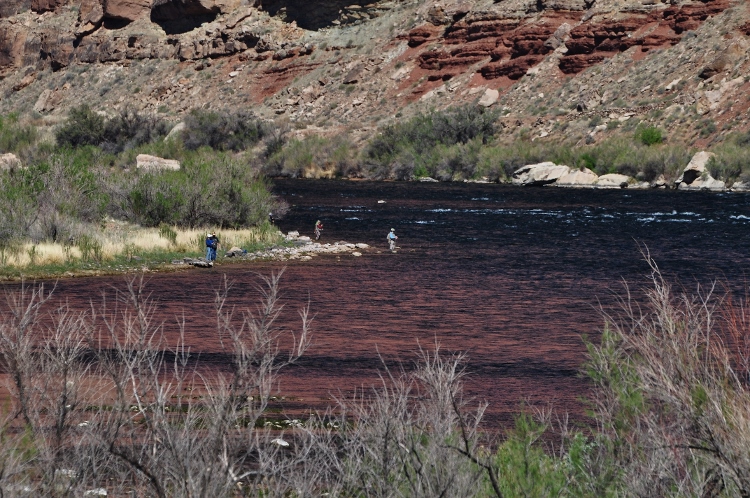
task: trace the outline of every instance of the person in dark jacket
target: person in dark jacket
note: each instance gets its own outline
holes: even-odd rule
[[[212,267],[215,260],[217,255],[217,250],[219,246],[219,240],[215,233],[216,232],[209,232],[207,235],[205,243],[206,243],[206,259]]]

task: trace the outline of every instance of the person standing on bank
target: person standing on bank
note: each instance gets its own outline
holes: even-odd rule
[[[206,259],[212,267],[217,255],[217,250],[219,246],[219,240],[214,232],[209,232],[205,241],[206,245]]]
[[[396,247],[396,241],[398,238],[395,234],[395,230],[396,229],[392,228],[391,229],[387,236],[387,240],[389,245],[389,249],[393,252],[395,251]]]
[[[315,240],[319,240],[319,239],[321,235],[321,230],[323,229],[323,225],[321,221],[317,219],[315,226],[314,232],[315,236]]]

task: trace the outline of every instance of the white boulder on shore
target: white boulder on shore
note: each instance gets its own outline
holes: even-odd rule
[[[557,179],[554,183],[553,186],[570,187],[594,186],[599,178],[597,174],[587,168],[580,170],[571,170],[566,174]]]
[[[564,165],[557,165],[551,162],[544,162],[536,164],[527,165],[515,171],[512,180],[513,185],[534,186],[547,186],[577,188],[610,188],[649,187],[647,183],[638,183],[631,177],[619,174],[610,174],[599,176],[588,168],[574,169]]]
[[[539,186],[553,183],[561,177],[570,173],[570,167],[563,165],[557,165],[550,161],[542,163],[527,165],[520,168],[513,173],[512,184],[516,185],[531,186]]]
[[[715,154],[707,151],[700,151],[693,156],[691,160],[685,168],[681,176],[675,183],[678,189],[683,190],[699,190],[722,191],[726,189],[726,184],[722,181],[714,179],[710,174],[706,167],[708,163]]]
[[[627,188],[630,183],[633,183],[633,179],[627,175],[617,174],[607,174],[599,177],[595,185],[599,188]]]

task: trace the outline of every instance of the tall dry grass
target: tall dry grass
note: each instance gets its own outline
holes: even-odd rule
[[[169,253],[181,253],[187,255],[201,255],[205,249],[205,239],[209,229],[183,229],[176,227],[169,227],[177,235],[173,241],[161,234],[160,228],[146,228],[112,221],[105,224],[104,229],[92,229],[86,239],[89,245],[97,248],[95,260],[99,262],[112,261],[120,257],[127,258],[141,254],[158,252]],[[85,259],[80,240],[73,240],[65,243],[21,241],[5,252],[3,264],[19,268],[71,263]],[[215,230],[220,240],[222,250],[234,247],[251,250],[260,246],[266,246],[280,243],[284,236],[273,226],[260,226],[251,228]]]

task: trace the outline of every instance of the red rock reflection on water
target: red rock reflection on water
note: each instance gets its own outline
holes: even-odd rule
[[[585,357],[584,334],[595,340],[604,322],[595,307],[599,299],[612,304],[610,289],[621,289],[620,278],[639,288],[648,272],[639,251],[644,244],[668,277],[705,282],[724,275],[746,275],[750,270],[750,237],[746,237],[750,208],[745,196],[688,195],[672,192],[532,190],[492,185],[281,181],[274,188],[293,208],[278,224],[283,231],[296,230],[309,234],[316,219],[324,222],[323,241],[365,242],[374,246],[362,256],[319,256],[308,262],[234,264],[151,276],[148,283],[170,342],[177,342],[176,320],[185,317],[187,347],[213,370],[227,367],[216,336],[213,300],[225,274],[234,285],[229,301],[240,309],[256,306],[259,277],[287,267],[281,284],[286,311],[280,325],[290,331],[299,329],[297,310],[309,303],[313,316],[313,344],[299,363],[283,372],[278,392],[294,401],[281,403],[284,409],[296,413],[309,409],[321,410],[330,405],[332,396],[349,395],[356,389],[377,384],[383,365],[410,367],[420,346],[429,349],[437,342],[445,352],[467,352],[466,392],[478,401],[488,401],[487,429],[507,424],[522,402],[551,405],[559,412],[583,417],[582,401],[591,385],[577,373]],[[82,310],[123,282],[121,278],[66,279],[58,283],[57,297]],[[402,249],[395,255],[385,250],[385,234],[395,226]]]

